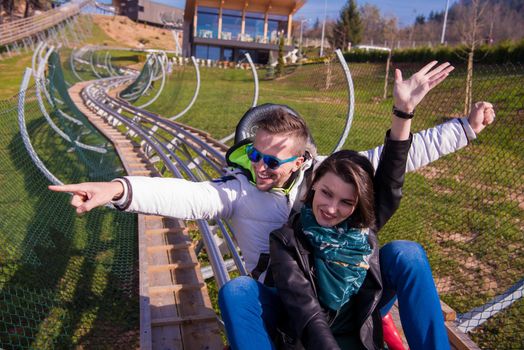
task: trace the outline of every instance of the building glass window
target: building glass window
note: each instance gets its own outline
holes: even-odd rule
[[[224,48],[223,51],[222,55],[221,60],[225,61],[229,61],[232,62],[234,58],[233,53],[233,49],[229,48]]]
[[[216,61],[220,59],[220,47],[214,46],[209,46],[207,58],[212,60]]]
[[[273,15],[269,15],[268,22],[268,41],[274,44],[278,43],[278,36],[280,32],[285,36],[287,32],[287,17],[283,16]]]
[[[242,15],[240,11],[228,10],[224,9],[222,13],[222,32],[221,39],[226,40],[240,40],[241,29]]]
[[[247,41],[264,42],[264,19],[260,18],[259,14],[253,13],[247,13],[245,21],[245,32],[244,36],[243,41]]]
[[[199,59],[204,59],[219,60],[221,56],[220,54],[221,50],[220,47],[216,46],[200,45],[196,44],[198,45],[195,45],[194,56]]]
[[[199,7],[197,15],[197,37],[206,38],[218,38],[218,9],[209,8],[205,7]]]
[[[201,59],[207,59],[207,55],[208,47],[207,45],[195,45],[195,57]]]
[[[268,38],[268,42],[275,44],[278,40],[278,22],[272,21],[268,21],[268,33],[267,31]]]

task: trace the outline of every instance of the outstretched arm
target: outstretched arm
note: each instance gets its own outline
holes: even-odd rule
[[[234,180],[214,182],[210,181],[200,182],[194,182],[182,179],[170,178],[155,178],[136,176],[131,176],[111,182],[85,183],[57,186],[48,186],[51,190],[59,192],[69,192],[73,195],[71,203],[79,214],[89,211],[94,208],[112,202],[118,209],[123,210],[148,214],[167,216],[183,219],[206,219],[218,217],[227,218],[232,214],[240,187],[239,181]]]
[[[91,182],[66,185],[52,185],[48,187],[51,190],[57,192],[68,192],[72,194],[71,205],[76,208],[76,212],[79,214],[87,212],[96,207],[102,206],[107,204],[121,196],[124,190],[123,186],[120,182],[116,181],[114,182]]]
[[[492,104],[488,102],[476,102],[467,118],[455,119],[437,126],[414,134],[411,148],[408,156],[407,171],[413,171],[448,154],[456,151],[468,145],[469,141],[475,139],[477,134],[481,132],[485,127],[493,122],[495,115]],[[396,108],[406,113],[412,112],[425,95],[435,86],[439,84],[451,71],[454,67],[444,64],[430,70],[437,62],[432,62],[407,80],[403,82],[401,72],[395,72],[394,102]],[[373,149],[361,153],[369,159],[376,169],[383,149],[382,145]],[[392,133],[395,128],[392,124]],[[400,80],[401,84],[396,83]],[[406,129],[408,124],[405,124]]]

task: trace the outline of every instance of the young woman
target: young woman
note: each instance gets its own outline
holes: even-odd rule
[[[388,137],[381,161],[375,174],[369,160],[356,152],[347,150],[334,153],[321,163],[316,171],[300,213],[291,217],[287,226],[273,232],[270,237],[271,261],[270,267],[273,274],[276,289],[287,315],[280,323],[279,328],[288,343],[299,343],[309,349],[338,349],[382,348],[381,321],[378,305],[381,298],[382,284],[379,261],[377,233],[399,206],[410,140],[394,141]]]

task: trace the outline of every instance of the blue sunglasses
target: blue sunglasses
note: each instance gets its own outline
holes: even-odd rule
[[[294,156],[287,159],[281,160],[273,156],[264,154],[260,152],[255,148],[253,144],[249,144],[246,149],[246,153],[250,161],[257,164],[261,160],[263,160],[264,164],[270,169],[274,170],[281,166],[281,165],[285,163],[290,162],[298,158],[298,156]]]

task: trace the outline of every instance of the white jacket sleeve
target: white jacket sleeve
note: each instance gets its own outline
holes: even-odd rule
[[[125,198],[113,204],[118,205],[128,202],[128,206],[123,208],[127,211],[138,212],[148,214],[159,215],[192,220],[196,219],[229,218],[234,210],[234,204],[240,191],[240,184],[238,180],[234,179],[226,181],[208,182],[193,182],[182,179],[168,178],[157,178],[134,176],[125,177],[127,183],[124,187],[130,186],[124,192]]]
[[[466,117],[449,121],[432,128],[427,129],[414,134],[412,144],[409,151],[406,171],[413,171],[430,163],[448,154],[456,151],[464,147],[472,140],[477,138]],[[378,167],[383,145],[370,150],[359,152],[371,161],[375,169]]]

